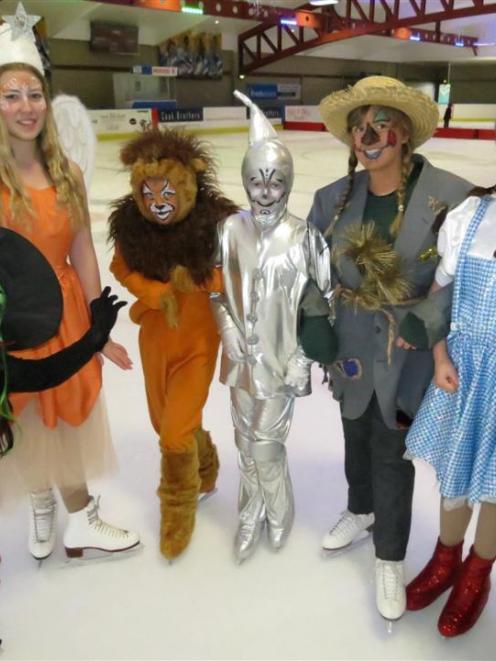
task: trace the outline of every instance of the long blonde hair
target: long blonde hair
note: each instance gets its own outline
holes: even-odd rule
[[[0,76],[7,71],[26,71],[31,73],[40,81],[46,102],[47,108],[45,123],[37,139],[38,146],[45,166],[56,191],[58,204],[62,207],[68,207],[71,224],[76,229],[81,227],[87,223],[85,195],[80,181],[70,164],[61,147],[53,114],[48,88],[45,80],[35,68],[23,63],[11,63],[0,67]],[[24,225],[28,224],[33,212],[29,195],[22,183],[5,124],[0,114],[0,187],[4,187],[8,190],[10,197],[10,209],[14,217]],[[2,199],[0,195],[0,213],[1,211]],[[0,214],[0,224],[4,223]]]
[[[400,183],[396,191],[396,195],[398,211],[390,229],[391,236],[395,237],[398,233],[405,214],[405,207],[406,189],[408,178],[411,168],[413,150],[410,137],[402,146],[402,154]],[[330,235],[349,201],[354,183],[355,172],[358,162],[352,145],[351,147],[348,163],[348,170],[346,186],[336,206],[330,223],[325,232],[326,237]],[[398,127],[408,136],[412,136],[412,124],[408,116],[399,110],[389,107],[385,107],[392,120],[394,126]],[[351,135],[352,128],[358,125],[372,106],[362,106],[349,113],[347,120],[347,132]]]

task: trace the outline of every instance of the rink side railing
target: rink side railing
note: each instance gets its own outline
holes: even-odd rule
[[[243,106],[191,108],[177,109],[159,109],[155,108],[131,109],[89,110],[96,135],[100,140],[127,139],[136,133],[151,127],[179,127],[199,133],[230,133],[247,131],[249,127],[248,110]],[[454,116],[447,130],[442,127],[442,118],[445,106],[440,106],[440,125],[435,133],[435,137],[470,139],[496,140],[496,104],[460,104],[455,106]],[[326,131],[325,127],[321,119],[318,106],[287,106],[262,108],[277,129],[307,131]]]

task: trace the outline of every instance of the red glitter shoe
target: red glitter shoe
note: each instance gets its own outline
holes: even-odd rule
[[[419,610],[425,608],[438,598],[442,593],[453,585],[458,571],[462,564],[462,553],[463,541],[454,546],[445,546],[439,538],[432,557],[419,575],[408,584],[406,588],[408,610]]]
[[[487,602],[490,590],[490,575],[495,558],[489,560],[481,558],[477,555],[472,547],[459,572],[452,591],[438,621],[439,632],[446,637],[453,637],[465,633],[475,625]]]

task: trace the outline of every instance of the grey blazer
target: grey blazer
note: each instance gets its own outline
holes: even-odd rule
[[[331,368],[331,382],[334,398],[340,401],[342,416],[353,420],[363,414],[375,390],[385,423],[389,428],[396,428],[397,411],[401,411],[413,418],[433,374],[432,355],[430,351],[407,351],[393,346],[389,365],[387,356],[389,322],[382,312],[369,312],[354,308],[337,300],[335,326],[339,341],[338,360],[356,358],[361,364],[361,376],[353,379],[345,377],[335,364]],[[431,227],[442,205],[451,207],[461,202],[473,186],[470,182],[446,171],[434,167],[422,156],[414,155],[415,161],[422,162],[422,169],[408,204],[401,228],[394,245],[397,252],[403,259],[413,286],[412,298],[426,297],[433,280],[438,258],[420,260],[419,256],[437,243]],[[331,248],[342,245],[346,232],[351,225],[361,222],[366,202],[368,187],[368,172],[362,171],[356,174],[349,202],[328,240]],[[347,183],[346,177],[317,191],[308,219],[324,233],[332,218],[335,208]],[[355,289],[360,285],[362,277],[354,262],[348,258],[341,258],[333,273],[333,286],[341,283],[344,287]],[[448,311],[452,288],[444,288],[433,298],[432,303]],[[410,308],[405,306],[390,308],[398,325]],[[429,319],[429,308],[424,303],[423,314]]]

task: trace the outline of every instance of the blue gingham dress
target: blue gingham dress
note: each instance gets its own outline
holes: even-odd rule
[[[496,502],[496,259],[486,259],[467,254],[489,204],[496,204],[496,198],[485,197],[481,201],[470,223],[462,244],[455,274],[451,331],[447,339],[449,355],[457,369],[459,377],[459,390],[451,395],[431,384],[406,439],[408,457],[424,459],[434,467],[440,486],[441,495],[447,499],[465,499],[471,503],[485,501]]]

